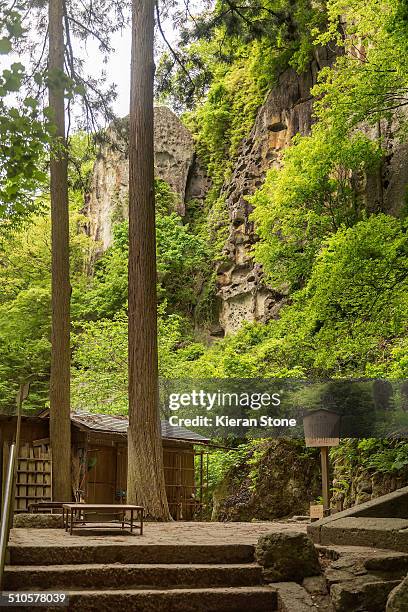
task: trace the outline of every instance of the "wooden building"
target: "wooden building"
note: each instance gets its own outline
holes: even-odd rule
[[[71,414],[72,432],[72,482],[73,498],[91,503],[119,503],[125,500],[127,475],[127,437],[128,419],[124,417],[75,411]],[[170,510],[173,517],[179,520],[191,520],[201,508],[206,471],[204,466],[206,438],[184,428],[171,426],[167,421],[161,421],[166,489]],[[52,452],[49,441],[49,424],[48,411],[36,417],[22,417],[21,440],[18,464],[16,495],[16,511],[21,512],[27,511],[29,504],[37,500],[52,500]],[[0,416],[0,464],[0,476],[3,482],[7,463],[9,447],[15,436],[16,417]]]

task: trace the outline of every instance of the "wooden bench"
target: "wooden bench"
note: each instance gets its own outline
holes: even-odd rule
[[[48,509],[52,513],[53,510],[63,510],[63,505],[70,502],[46,501],[40,501],[38,502],[33,502],[29,504],[28,508],[30,513],[47,511]]]
[[[80,524],[80,528],[107,529],[106,525],[100,525],[94,522],[86,522],[86,513],[94,513],[111,514],[114,516],[119,516],[121,525],[113,528],[118,528],[124,531],[125,525],[129,525],[131,534],[134,528],[139,529],[141,535],[143,535],[143,528],[144,508],[141,506],[125,504],[98,504],[76,503],[63,503],[62,507],[63,515],[63,524],[66,532],[69,532],[71,536],[75,526]],[[135,515],[135,513],[140,525],[134,525]],[[128,511],[130,514],[130,519],[125,518]],[[110,527],[113,524],[109,523]]]

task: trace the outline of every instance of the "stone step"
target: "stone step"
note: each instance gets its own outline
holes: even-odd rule
[[[35,546],[23,545],[9,545],[10,565],[30,565],[34,566],[57,565],[62,562],[66,565],[77,564],[111,564],[116,563],[129,564],[230,564],[252,563],[254,559],[254,545],[244,544],[181,544],[177,545],[169,544],[104,544],[99,541],[97,545],[85,544]]]
[[[273,587],[265,586],[258,586],[254,587],[244,587],[197,589],[120,590],[76,591],[67,592],[69,599],[68,611],[73,612],[110,612],[118,610],[122,612],[261,612],[272,612],[277,610],[277,595]],[[48,612],[60,610],[62,608],[47,608],[41,607],[42,612]]]
[[[400,581],[367,580],[366,578],[359,579],[357,577],[355,580],[347,581],[331,585],[330,592],[331,600],[336,611],[337,612],[374,612],[384,611],[389,593],[398,585]]]
[[[5,590],[18,590],[23,584],[25,589],[50,589],[61,590],[106,588],[107,584],[112,589],[126,588],[130,589],[156,587],[167,588],[184,588],[191,587],[195,588],[229,586],[247,586],[260,585],[262,581],[262,568],[255,564],[230,564],[226,565],[210,564],[162,564],[158,565],[146,564],[111,564],[103,565],[97,564],[45,566],[8,566],[5,570]]]
[[[313,537],[314,541],[318,542],[322,545],[348,545],[388,549],[404,552],[408,552],[408,520],[397,518],[350,517],[338,518],[334,515],[330,521],[325,522],[321,521],[318,537]],[[311,532],[308,527],[309,534]]]

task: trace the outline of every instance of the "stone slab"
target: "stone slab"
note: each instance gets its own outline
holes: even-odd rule
[[[89,564],[26,566],[6,566],[4,578],[5,582],[5,590],[18,590],[23,584],[25,589],[61,590],[62,591],[88,588],[105,590],[108,584],[111,588],[135,588],[139,587],[182,588],[192,587],[197,588],[231,586],[254,586],[262,584],[262,570],[260,566],[251,563],[234,564],[128,564]]]
[[[280,612],[311,612],[312,610],[316,611],[316,606],[315,606],[311,596],[302,586],[294,582],[283,582],[279,583],[274,583],[273,586],[277,594],[277,610]]]
[[[218,588],[204,589],[143,590],[81,591],[68,592],[70,612],[110,612],[118,610],[133,610],[139,612],[233,612],[246,610],[253,612],[271,612],[277,609],[277,598],[276,591],[269,587],[257,587]],[[45,612],[52,609],[40,608]],[[295,612],[301,612],[298,608]]]
[[[13,528],[34,529],[59,529],[63,528],[62,514],[26,513],[19,513],[14,515],[13,524]]]
[[[326,517],[307,526],[307,531],[315,543],[321,543],[321,531],[323,527],[341,519],[355,517],[408,519],[408,487],[404,487],[393,492],[342,511]]]
[[[377,548],[390,549],[408,553],[408,520],[402,519],[348,517],[336,520],[321,526],[319,537],[321,545],[326,545],[331,544],[365,546]]]

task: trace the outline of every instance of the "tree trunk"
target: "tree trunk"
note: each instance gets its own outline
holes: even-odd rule
[[[70,411],[70,290],[69,267],[69,221],[67,161],[65,122],[64,86],[61,82],[64,66],[63,0],[49,0],[49,104],[55,131],[53,135],[50,165],[52,244],[52,336],[50,398],[50,439],[52,451],[53,491],[53,499],[59,501],[71,501],[71,434]]]
[[[153,53],[154,25],[154,0],[133,0],[132,13],[132,42],[129,153],[129,286],[128,293],[129,331],[129,408],[127,501],[145,506],[147,516],[157,520],[170,520],[165,488],[158,394],[156,268],[154,181],[153,102],[154,58]]]

